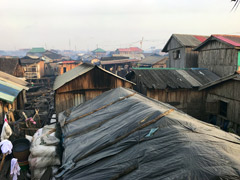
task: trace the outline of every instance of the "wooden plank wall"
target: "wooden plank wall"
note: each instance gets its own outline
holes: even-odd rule
[[[217,41],[212,41],[202,49],[199,52],[198,63],[200,68],[206,68],[220,76],[223,77],[230,74],[234,73],[237,69],[238,55],[238,51],[224,44]]]
[[[206,111],[210,114],[214,114],[220,117],[218,114],[219,113],[219,107],[218,105],[219,101],[223,101],[228,103],[227,115],[226,120],[228,120],[234,123],[235,128],[240,127],[240,110],[239,112],[240,106],[240,90],[239,92],[240,85],[240,81],[235,80],[231,80],[222,84],[220,84],[216,86],[209,89],[207,97],[206,103],[214,103],[215,101],[215,107],[218,108],[217,110],[210,108],[212,107],[206,106]],[[221,122],[217,124],[221,124],[224,122]]]
[[[182,111],[198,119],[205,120],[206,116],[204,112],[205,108],[205,105],[204,100],[206,96],[205,91],[199,91],[196,89],[190,89],[166,90],[149,90],[148,88],[147,92],[147,96],[154,99],[158,100],[162,102],[168,103],[172,105]]]
[[[97,68],[94,68],[94,69],[83,75],[67,83],[55,91],[55,109],[57,114],[78,104],[84,102],[93,98],[99,95],[108,90],[119,87],[131,88],[132,90],[132,84],[122,79],[120,79],[101,70]]]

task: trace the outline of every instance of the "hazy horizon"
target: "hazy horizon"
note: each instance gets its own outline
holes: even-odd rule
[[[0,18],[1,26],[0,31],[1,37],[0,50],[11,50],[36,47],[43,47],[47,49],[94,50],[97,46],[106,50],[113,50],[120,48],[132,46],[136,46],[140,47],[139,41],[143,38],[143,49],[146,50],[153,46],[162,49],[172,33],[205,35],[218,34],[240,34],[240,25],[239,21],[240,13],[240,9],[230,12],[234,4],[227,0],[197,1],[183,0],[178,3],[165,0],[89,0],[85,1],[81,0],[22,0],[0,0]]]

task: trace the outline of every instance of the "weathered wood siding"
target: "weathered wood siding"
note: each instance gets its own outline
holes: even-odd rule
[[[58,67],[59,65],[58,70],[59,71],[58,74],[60,75],[64,73],[65,73],[64,70],[64,68],[66,68],[66,72],[67,72],[72,69],[78,66],[80,64],[59,64]]]
[[[235,131],[237,132],[238,128],[240,128],[240,110],[239,112],[240,106],[240,90],[239,92],[240,86],[240,81],[236,80],[231,80],[210,88],[209,87],[206,102],[206,111],[210,116],[210,114],[218,116],[217,117],[217,125],[222,126],[225,120],[232,122],[233,122]],[[224,117],[219,114],[220,107],[219,106],[219,101],[223,101],[227,103],[227,117]]]
[[[158,90],[148,89],[147,92],[147,96],[165,103],[168,103],[172,105],[182,111],[198,119],[204,120],[206,118],[206,114],[204,113],[205,107],[204,101],[205,97],[205,91],[199,91],[196,89],[186,89],[168,90],[170,89],[162,90]]]
[[[192,51],[192,48],[180,47],[182,48],[178,48],[171,50],[169,50],[169,67],[172,68],[187,68],[198,67],[198,52],[196,51]],[[180,50],[180,58],[178,59],[174,59],[174,51],[177,51],[175,50]]]
[[[97,68],[95,68],[90,71],[78,77],[67,83],[55,91],[55,105],[56,113],[58,113],[77,105],[81,103],[91,99],[101,94],[106,91],[114,88],[121,87],[132,88],[132,84],[128,82],[118,78],[112,75]]]
[[[234,73],[237,69],[238,57],[238,51],[224,44],[217,41],[211,41],[202,48],[199,52],[198,63],[200,68],[206,68],[220,76],[223,77],[230,74]]]

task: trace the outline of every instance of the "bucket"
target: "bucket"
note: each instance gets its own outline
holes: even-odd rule
[[[22,171],[23,170],[28,170],[29,168],[29,162],[27,161],[19,161],[18,163]]]
[[[13,142],[13,156],[18,159],[18,162],[23,162],[28,161],[28,157],[30,153],[29,148],[30,150],[30,144],[29,140],[28,140],[24,138],[25,139],[18,139]]]

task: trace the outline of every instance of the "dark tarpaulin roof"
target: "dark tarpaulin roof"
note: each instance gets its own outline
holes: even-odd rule
[[[137,179],[154,179],[158,180],[165,179],[205,179],[240,179],[240,137],[236,135],[225,132],[212,125],[205,123],[183,113],[171,106],[143,96],[131,90],[123,88],[118,88],[106,92],[95,98],[71,109],[71,112],[59,114],[59,120],[62,125],[66,122],[64,126],[62,126],[64,151],[63,156],[62,163],[66,171],[62,171],[62,175],[63,180],[74,179],[88,180],[105,179]]]
[[[181,89],[198,87],[215,80],[219,79],[220,77],[210,71],[206,69],[175,69],[153,68],[135,68],[130,73],[126,75],[126,79],[131,80],[133,81],[132,77],[137,75],[137,77],[141,83],[145,85],[147,88],[154,89],[164,89],[169,88],[176,89],[180,88]]]

